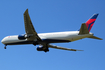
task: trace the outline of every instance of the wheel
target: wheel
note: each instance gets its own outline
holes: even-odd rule
[[[44,52],[49,52],[49,49],[45,49]]]
[[[6,46],[3,48],[6,49]]]

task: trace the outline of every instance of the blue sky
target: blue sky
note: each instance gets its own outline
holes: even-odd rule
[[[16,35],[23,34],[25,33],[24,24],[23,14],[26,9],[28,8],[29,10],[29,14],[31,18],[33,24],[38,34],[39,33],[55,32],[68,31],[74,31],[79,29],[82,23],[86,22],[94,13],[99,13],[99,15],[91,31],[92,32],[93,32],[95,36],[105,39],[105,34],[104,30],[105,26],[105,1],[103,0],[29,0],[1,0],[0,3],[0,25],[1,23],[0,30],[0,40],[2,40],[5,36],[12,35]],[[104,70],[105,68],[105,40],[101,40],[87,39],[88,38],[80,40],[73,42],[67,43],[63,43],[53,44],[59,46],[76,49],[85,50],[81,52],[66,51],[62,50],[54,49],[51,48],[49,52],[46,53],[42,52],[38,52],[36,49],[37,46],[29,45],[17,45],[7,46],[7,48],[5,51],[4,46],[1,42],[0,47],[0,70]]]

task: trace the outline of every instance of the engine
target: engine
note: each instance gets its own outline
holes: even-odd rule
[[[38,50],[36,51],[41,51],[48,52],[50,50],[48,48],[43,46],[40,46],[36,48]]]
[[[22,40],[26,39],[25,35],[19,35],[18,38],[20,40]]]
[[[29,34],[28,35],[26,34],[22,34],[24,35],[19,35],[18,38],[19,40],[23,40],[30,37],[31,36],[33,35]]]

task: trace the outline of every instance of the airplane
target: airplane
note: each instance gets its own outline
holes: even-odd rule
[[[6,49],[6,46],[9,45],[14,45],[29,44],[33,44],[34,46],[39,45],[36,49],[38,50],[36,51],[41,51],[48,52],[49,50],[49,48],[53,48],[58,49],[72,51],[84,51],[82,50],[73,49],[69,48],[66,48],[58,46],[52,45],[49,43],[60,43],[71,42],[79,40],[85,38],[90,38],[95,39],[102,40],[102,39],[92,35],[95,35],[89,31],[91,30],[91,29],[98,15],[99,14],[95,14],[87,21],[85,22],[87,23],[82,23],[82,24],[79,30],[75,31],[71,31],[59,32],[43,33],[39,33],[39,34],[36,32],[32,23],[30,17],[28,13],[28,9],[26,9],[26,11],[24,13],[24,18],[25,32],[26,32],[25,34],[17,35],[7,36],[3,38],[1,42],[5,45],[4,49]]]

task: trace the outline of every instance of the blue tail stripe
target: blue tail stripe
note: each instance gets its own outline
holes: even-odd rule
[[[89,19],[96,19],[99,14],[95,14]]]
[[[96,21],[93,21],[93,22],[89,24],[88,29],[89,30],[91,25]]]

